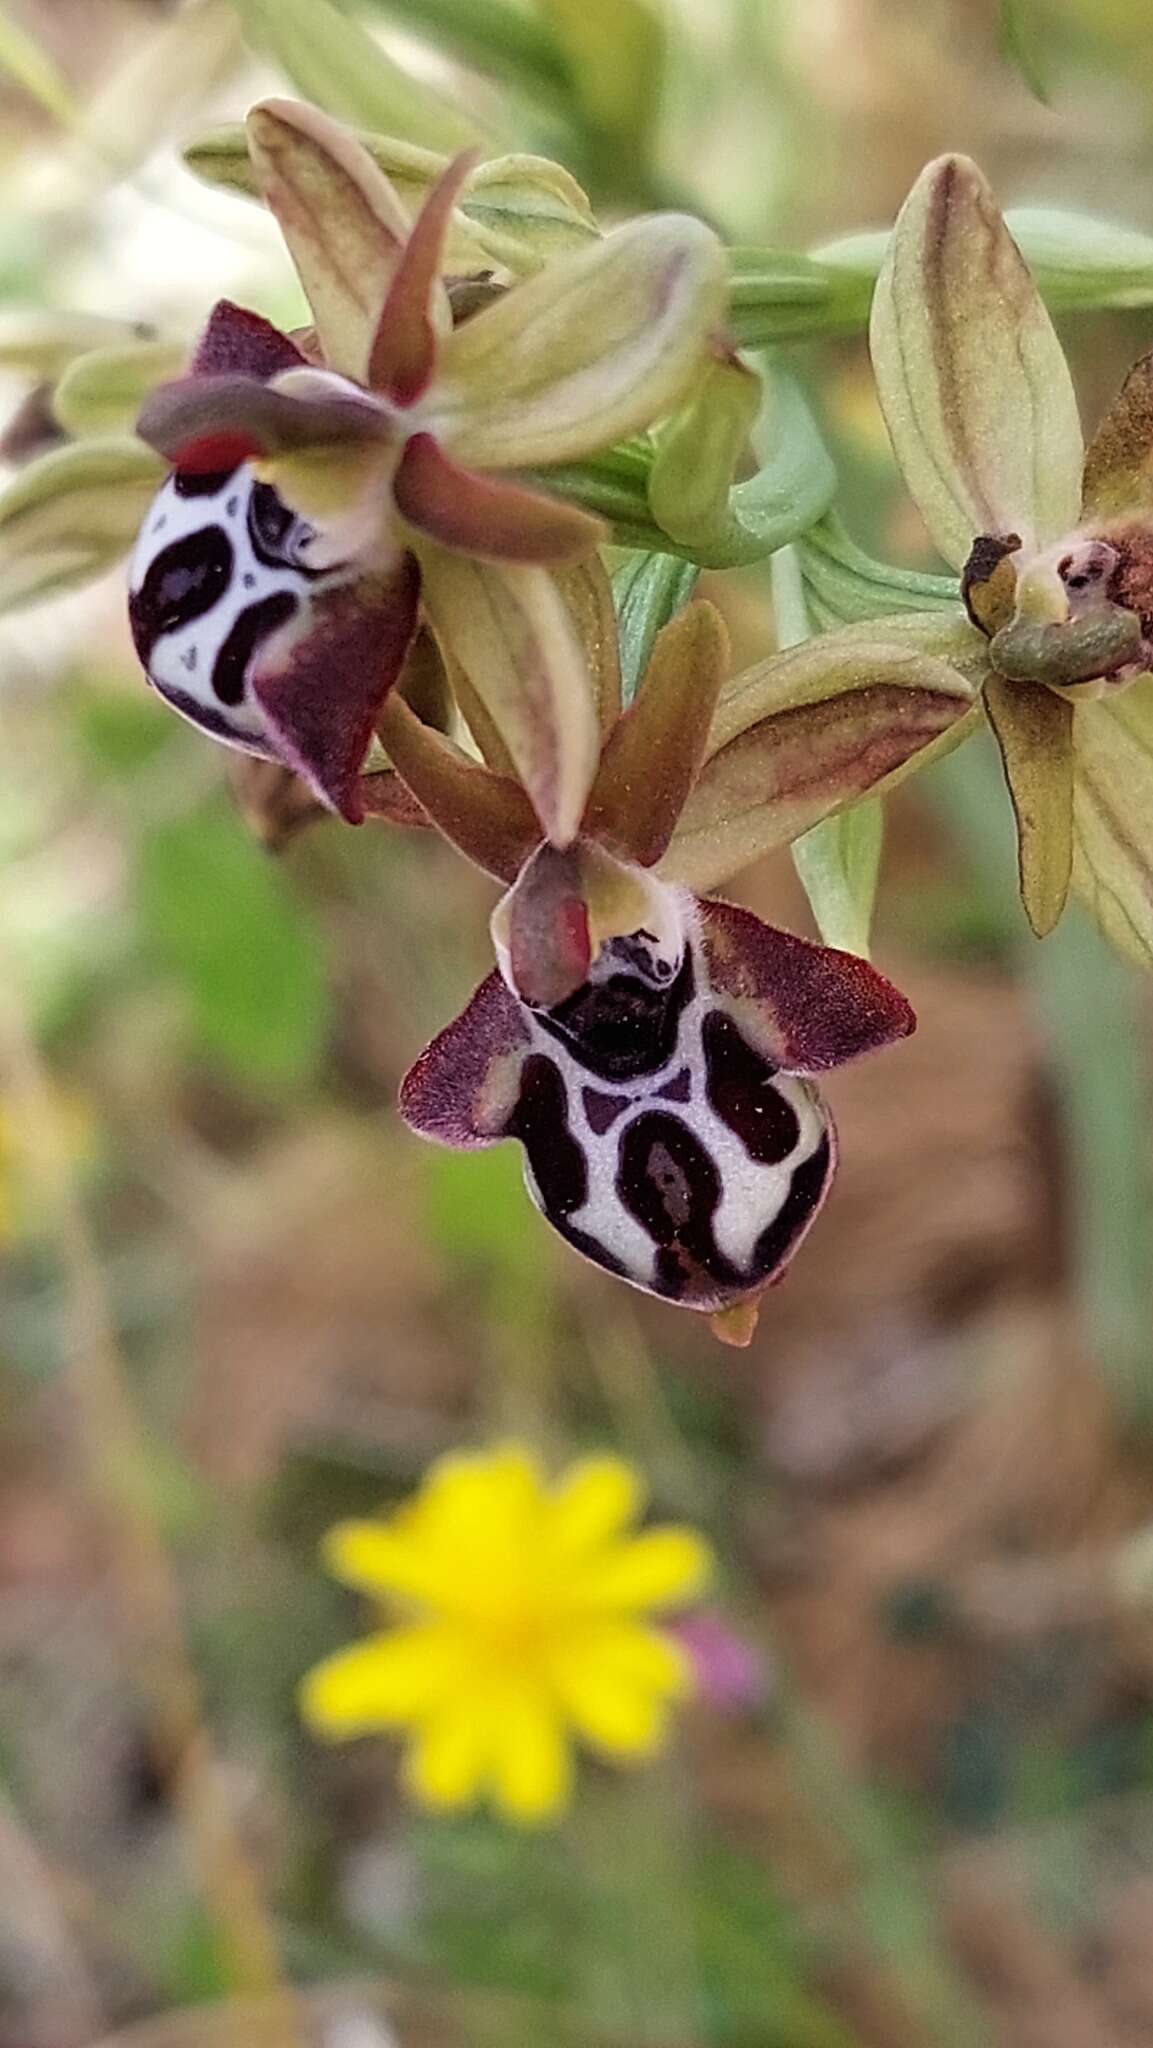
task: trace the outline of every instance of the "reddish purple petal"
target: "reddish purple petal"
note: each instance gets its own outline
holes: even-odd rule
[[[506,939],[511,979],[523,999],[535,1008],[550,1009],[573,995],[587,980],[592,962],[592,942],[579,853],[545,846],[529,861],[504,901],[507,913]]]
[[[215,305],[196,347],[189,369],[189,375],[238,375],[264,382],[284,371],[305,365],[306,359],[290,339],[262,316],[223,298]]]
[[[447,547],[483,557],[547,564],[570,563],[588,555],[607,534],[600,522],[577,508],[502,480],[484,477],[453,462],[428,432],[409,438],[394,477],[394,498],[402,517]]]
[[[413,1129],[446,1145],[469,1149],[491,1143],[503,1136],[516,1103],[521,1059],[528,1035],[521,1008],[498,973],[492,972],[480,986],[464,1011],[433,1040],[402,1080],[399,1097],[400,1114]]]
[[[366,813],[360,773],[381,707],[400,670],[416,625],[420,577],[412,557],[404,556],[390,578],[369,586],[363,581],[321,592],[314,600],[309,631],[289,646],[281,667],[254,670],[251,690],[268,722],[279,758],[307,780],[324,802],[351,823],[360,823]]]
[[[768,926],[749,911],[727,903],[699,899],[710,982],[726,994],[745,1000],[767,1052],[783,1069],[799,1073],[820,1073],[908,1035],[915,1029],[915,1015],[903,995],[864,960]]]
[[[428,386],[437,352],[432,308],[454,205],[481,152],[472,149],[459,155],[450,163],[430,193],[414,223],[391,281],[372,344],[368,378],[370,386],[385,393],[399,405],[410,406]]]
[[[227,444],[233,463],[254,455],[386,439],[391,429],[379,405],[352,388],[305,397],[278,390],[239,373],[223,375],[193,375],[158,386],[147,398],[136,423],[139,436],[177,467],[194,472],[224,467],[218,452]],[[204,453],[207,447],[214,451],[210,461]]]

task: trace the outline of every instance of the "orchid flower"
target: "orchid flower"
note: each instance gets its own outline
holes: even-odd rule
[[[465,1149],[516,1137],[525,1149],[528,1193],[568,1244],[606,1271],[670,1302],[714,1315],[731,1341],[748,1341],[759,1294],[782,1273],[820,1209],[834,1169],[836,1137],[815,1077],[910,1032],[914,1018],[904,998],[864,960],[769,927],[749,911],[697,895],[754,853],[897,775],[970,713],[969,692],[945,664],[862,640],[836,691],[816,694],[815,649],[798,649],[728,682],[725,629],[708,602],[695,601],[660,634],[634,702],[620,710],[615,633],[601,635],[595,689],[602,729],[599,760],[577,835],[566,849],[546,842],[523,788],[424,724],[398,693],[384,707],[379,730],[396,774],[440,831],[508,887],[491,920],[497,964],[460,1016],[420,1055],[401,1087],[401,1115],[424,1136]]]
[[[564,844],[579,821],[596,761],[596,727],[571,618],[543,566],[580,560],[603,538],[601,522],[514,479],[603,449],[674,411],[713,350],[724,302],[725,256],[713,232],[691,217],[666,213],[631,222],[511,286],[454,328],[442,273],[455,204],[476,162],[470,153],[450,164],[411,224],[387,176],[359,141],[314,109],[276,100],[254,108],[247,127],[254,174],[282,229],[314,316],[314,329],[293,338],[226,302],[216,308],[185,377],[157,389],[142,410],[138,431],[174,468],[145,521],[131,574],[133,635],[151,681],[173,706],[220,739],[300,773],[326,806],[357,822],[367,802],[361,773],[382,705],[399,673],[422,611],[453,664],[454,678],[499,731],[548,837]]]
[[[870,336],[878,389],[897,460],[934,543],[960,575],[977,658],[969,657],[998,744],[1017,817],[1022,902],[1038,936],[1054,928],[1072,886],[1116,945],[1147,965],[1153,957],[1153,354],[1138,361],[1085,453],[1070,372],[1042,300],[979,169],[965,158],[946,157],[926,168],[898,217],[877,285]]]

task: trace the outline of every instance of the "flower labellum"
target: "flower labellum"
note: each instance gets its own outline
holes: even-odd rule
[[[445,1143],[471,1147],[515,1136],[526,1149],[526,1185],[540,1212],[577,1252],[634,1286],[685,1307],[714,1314],[759,1293],[782,1273],[817,1214],[833,1176],[835,1140],[831,1118],[810,1076],[910,1032],[914,1021],[905,999],[864,961],[770,928],[744,909],[698,898],[583,841],[567,855],[545,847],[531,857],[493,919],[500,969],[418,1060],[401,1086],[401,1113],[414,1128]]]

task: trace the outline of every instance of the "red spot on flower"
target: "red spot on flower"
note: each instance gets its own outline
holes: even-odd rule
[[[190,474],[224,474],[245,461],[264,452],[261,444],[253,435],[234,430],[201,437],[181,447],[176,456],[175,468]]]

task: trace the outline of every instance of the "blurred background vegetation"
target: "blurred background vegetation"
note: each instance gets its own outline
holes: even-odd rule
[[[149,698],[128,648],[121,575],[0,620],[0,2045],[77,2048],[127,2029],[147,2048],[519,2048],[602,2043],[624,2048],[1116,2048],[1153,2041],[1153,1335],[1149,1314],[1149,990],[1072,917],[1039,949],[1008,889],[1010,821],[995,765],[976,743],[890,801],[876,954],[920,1012],[914,1041],[829,1083],[845,1155],[838,1193],[746,1354],[720,1350],[703,1324],[621,1291],[556,1245],[521,1194],[515,1148],[464,1158],[420,1146],[391,1112],[398,1075],[487,967],[488,885],[442,846],[383,827],[317,827],[273,860],[247,830],[222,755]],[[464,116],[509,145],[557,154],[586,184],[604,217],[671,200],[699,208],[732,239],[800,249],[889,220],[923,161],[947,147],[974,153],[1005,202],[1069,206],[1148,230],[1153,219],[1153,19],[1144,0],[467,0],[6,1],[0,14],[0,350],[13,466],[52,431],[41,388],[54,363],[43,312],[85,316],[96,341],[143,325],[181,344],[223,291],[292,324],[288,269],[260,212],[191,178],[177,154],[190,136],[286,85],[361,125],[435,145]],[[316,1537],[335,1516],[397,1499],[446,1445],[509,1428],[558,1450],[615,1442],[648,1469],[659,1507],[707,1526],[726,1561],[725,1610],[758,1652],[757,1696],[693,1710],[678,1755],[629,1783],[591,1777],[567,1831],[526,1839],[490,1823],[417,1820],[398,1801],[386,1744],[320,1753],[295,1722],[297,1678],[352,1632],[356,1608],[315,1566]],[[933,567],[892,468],[859,336],[790,350],[837,460],[848,528],[878,556]],[[1153,335],[1153,310],[1078,314],[1062,324],[1090,421]],[[744,661],[773,645],[767,570],[706,579]],[[811,929],[787,857],[740,877],[732,892],[774,921]],[[429,85],[414,112],[403,74]]]

